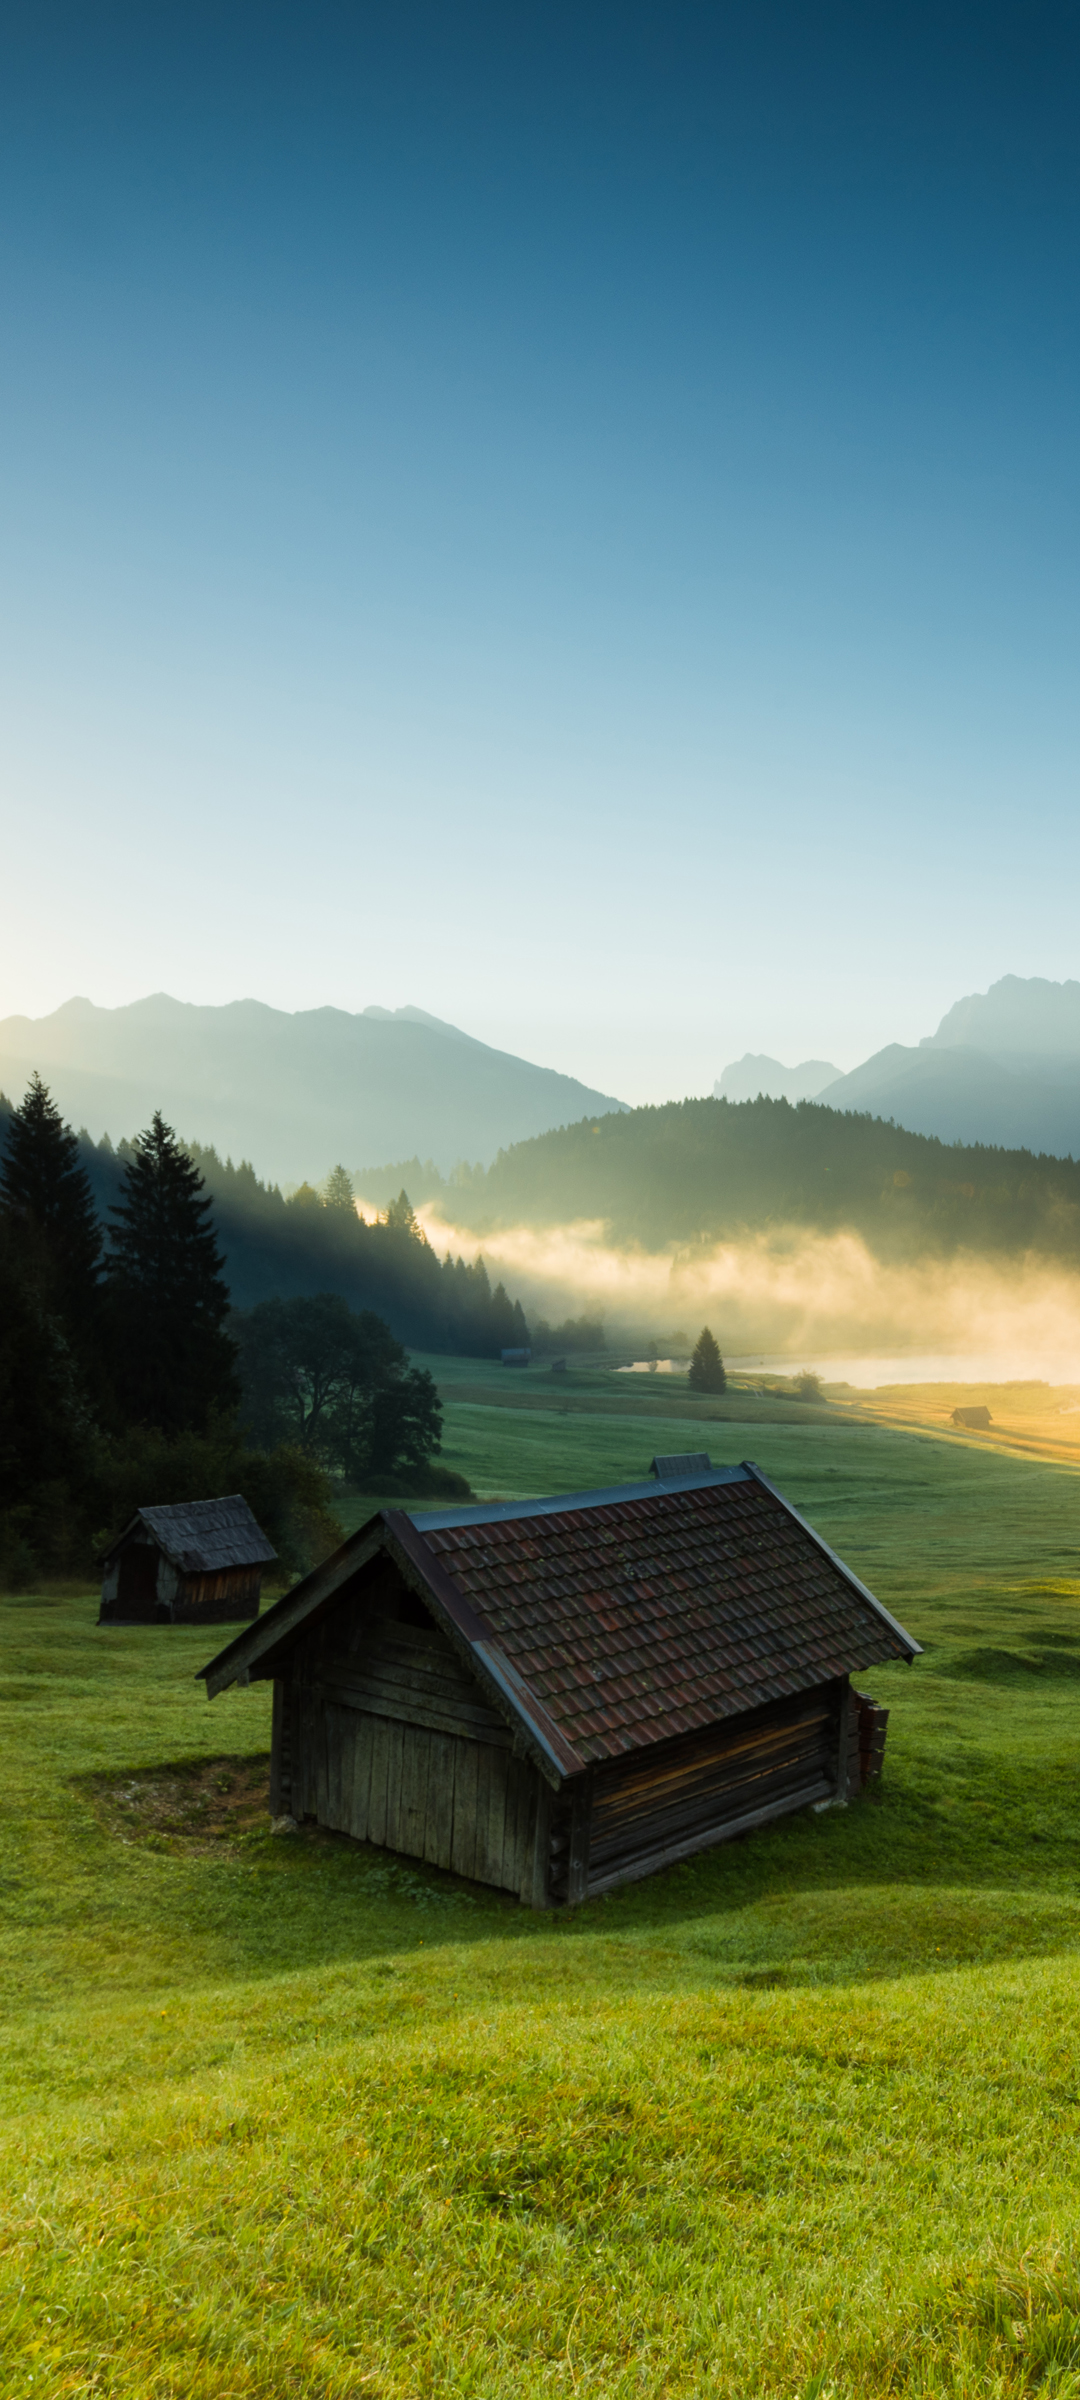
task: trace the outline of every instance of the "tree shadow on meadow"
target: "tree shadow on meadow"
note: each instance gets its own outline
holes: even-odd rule
[[[1068,1953],[1080,1946],[1080,1900],[1075,1891],[1075,1827],[1080,1799],[1080,1768],[1073,1759],[1047,1760],[1035,1779],[1028,1760],[965,1741],[961,1751],[925,1728],[911,1728],[886,1758],[885,1777],[845,1808],[801,1812],[569,1912],[533,1913],[509,1895],[311,1825],[285,1838],[269,1833],[266,1754],[187,1760],[79,1777],[107,1841],[159,1857],[161,1870],[141,1898],[156,1931],[192,1943],[193,1972],[246,1979],[423,1954],[429,1966],[441,1953],[467,1944],[486,1989],[499,1984],[523,1997],[531,1983],[597,1988],[827,1985]],[[1008,1682],[1044,1672],[1030,1656],[985,1648],[940,1661],[934,1680]],[[1075,1678],[1080,1661],[1067,1653],[1062,1673]]]

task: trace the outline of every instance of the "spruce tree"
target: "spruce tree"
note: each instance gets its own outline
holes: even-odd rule
[[[426,1238],[417,1219],[406,1191],[402,1188],[397,1199],[390,1202],[381,1222],[392,1230],[420,1243],[426,1243]]]
[[[111,1250],[106,1260],[115,1391],[126,1417],[170,1434],[205,1430],[212,1413],[233,1406],[238,1396],[234,1345],[223,1330],[230,1303],[203,1179],[158,1111],[150,1128],[139,1136],[125,1167],[121,1204],[111,1210]]]
[[[715,1394],[724,1392],[727,1387],[727,1379],[720,1350],[709,1328],[704,1328],[699,1337],[692,1356],[687,1379],[692,1389]]]
[[[47,1302],[76,1346],[85,1350],[93,1328],[102,1237],[87,1174],[79,1162],[79,1140],[63,1119],[39,1073],[34,1072],[22,1103],[10,1114],[0,1168],[0,1207],[14,1240],[34,1256],[44,1275]]]
[[[28,1270],[26,1241],[17,1224],[0,1211],[0,1585],[42,1565],[54,1572],[83,1566],[86,1530],[85,1514],[92,1497],[97,1460],[94,1430],[76,1365],[58,1317],[50,1312],[41,1277]]]
[[[323,1205],[329,1209],[342,1211],[348,1216],[355,1218],[356,1212],[352,1181],[347,1169],[339,1163],[331,1171],[322,1188]]]

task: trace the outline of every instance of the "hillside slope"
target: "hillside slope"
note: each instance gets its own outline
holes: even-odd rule
[[[281,1182],[323,1177],[335,1162],[424,1153],[447,1172],[459,1158],[486,1161],[503,1145],[623,1104],[570,1078],[490,1047],[417,1010],[347,1012],[329,1007],[289,1014],[248,999],[217,1008],[184,1004],[161,994],[112,1011],[75,998],[44,1019],[12,1017],[0,1022],[0,1085],[16,1103],[33,1068],[42,1072],[66,1118],[95,1135],[132,1136],[159,1107],[180,1132],[254,1163],[260,1175]]]
[[[554,1226],[601,1219],[613,1242],[652,1250],[787,1226],[857,1230],[880,1258],[906,1259],[963,1250],[1014,1256],[1030,1251],[1080,1264],[1080,1165],[1031,1152],[946,1144],[866,1115],[849,1114],[820,1103],[759,1099],[739,1104],[708,1098],[640,1109],[554,1132],[502,1153],[490,1170],[431,1194],[449,1221],[485,1239],[512,1225]]]

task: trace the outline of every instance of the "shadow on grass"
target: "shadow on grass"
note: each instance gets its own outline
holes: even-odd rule
[[[934,1666],[935,1674],[948,1680],[1003,1683],[1038,1676],[1061,1680],[1080,1680],[1080,1657],[1070,1645],[1073,1637],[1063,1637],[1062,1642],[1021,1651],[1002,1647],[980,1646],[950,1654]]]
[[[519,1976],[528,1950],[539,1945],[537,1972],[549,1976],[557,1952],[563,1974],[596,1980],[598,1943],[606,1979],[771,1988],[852,1982],[1060,1954],[1080,1946],[1080,1900],[1075,1891],[1074,1829],[1080,1798],[1080,1769],[1032,1780],[1028,1762],[966,1747],[960,1764],[929,1747],[921,1759],[907,1747],[894,1772],[845,1809],[791,1816],[571,1912],[533,1913],[513,1897],[313,1825],[286,1839],[269,1833],[266,1755],[182,1759],[71,1779],[92,1801],[105,1842],[149,1855],[157,1870],[138,1895],[154,1932],[181,1946],[191,1936],[197,1973],[246,1979],[404,1955],[482,1943]]]

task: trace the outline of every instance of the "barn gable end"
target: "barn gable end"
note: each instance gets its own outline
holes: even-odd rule
[[[515,1750],[513,1732],[392,1560],[382,1554],[352,1578],[336,1604],[290,1646],[289,1673],[276,1681],[272,1808],[475,1879],[532,1900],[537,1807],[534,1771]]]

